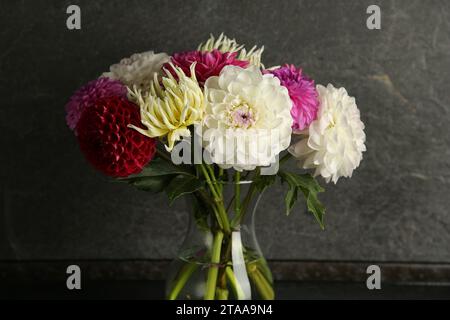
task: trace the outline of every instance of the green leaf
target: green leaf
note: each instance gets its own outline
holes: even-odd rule
[[[136,179],[140,179],[146,177],[150,177],[170,175],[180,175],[178,174],[194,176],[196,174],[192,172],[189,167],[182,165],[175,165],[161,158],[156,158],[149,163],[140,173],[124,178],[119,179],[125,181],[132,181]]]
[[[306,200],[307,200],[307,206],[309,211],[312,212],[317,221],[322,229],[324,229],[324,218],[325,208],[322,204],[318,199],[317,197],[317,193],[313,193],[309,190],[308,189],[300,188],[302,191]]]
[[[319,184],[314,177],[313,177],[309,174],[297,174],[284,171],[279,171],[278,173],[282,179],[295,186],[304,188],[310,190],[315,193],[323,192],[324,190]]]
[[[203,201],[197,197],[193,197],[194,199],[193,204],[193,208],[194,218],[197,225],[200,230],[205,231],[205,232],[210,231],[210,228],[208,224],[208,218],[209,212]]]
[[[174,178],[166,188],[166,192],[168,196],[170,205],[175,200],[181,196],[187,194],[192,193],[198,190],[203,187],[203,182],[194,176],[187,176],[179,175]]]
[[[145,191],[156,192],[154,193],[161,192],[165,188],[176,175],[196,176],[185,166],[177,166],[161,158],[156,158],[149,163],[140,173],[123,178],[119,178],[118,181],[129,183],[139,189]]]
[[[128,181],[128,183],[134,186],[138,189],[145,191],[148,191],[156,193],[160,192],[169,184],[173,177],[174,176],[155,176],[153,177],[146,177],[137,179],[130,181]]]
[[[254,181],[256,189],[260,192],[264,191],[266,188],[273,184],[276,180],[277,175],[261,175]]]
[[[294,205],[297,198],[298,191],[302,192],[306,201],[307,206],[308,210],[312,213],[318,222],[322,229],[324,229],[324,218],[325,208],[318,199],[318,193],[325,191],[318,183],[315,178],[308,174],[296,174],[288,172],[283,171],[279,171],[278,174],[283,181],[287,182],[289,188],[285,198],[286,208],[286,212],[289,213]]]
[[[298,196],[297,187],[295,186],[289,185],[289,188],[285,198],[286,210],[286,215],[289,215],[294,205],[297,200],[297,194]]]

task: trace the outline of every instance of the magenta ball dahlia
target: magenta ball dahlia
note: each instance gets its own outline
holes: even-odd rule
[[[79,89],[74,93],[65,107],[66,113],[66,121],[68,126],[77,134],[76,126],[84,110],[88,107],[93,104],[99,99],[110,97],[126,97],[127,93],[127,89],[120,81],[111,79],[105,77],[101,77],[88,83]]]
[[[306,129],[312,121],[316,119],[319,105],[318,94],[313,80],[307,77],[303,72],[301,68],[297,68],[293,65],[287,65],[271,70],[266,70],[265,73],[270,73],[279,79],[281,84],[288,89],[289,95],[292,101],[291,115],[293,118],[293,125],[292,127],[294,131],[300,131]]]
[[[223,68],[228,65],[238,66],[244,68],[248,66],[249,62],[236,59],[237,52],[232,53],[230,52],[223,53],[216,49],[210,52],[204,51],[192,51],[176,53],[172,56],[171,61],[173,64],[181,68],[186,75],[190,76],[190,66],[196,61],[195,74],[200,85],[203,86],[207,79],[212,76],[218,76]],[[172,72],[172,69],[167,63],[164,67]]]

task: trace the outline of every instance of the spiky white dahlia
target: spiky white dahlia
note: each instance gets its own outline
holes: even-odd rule
[[[135,86],[139,89],[144,90],[148,90],[154,78],[154,75],[160,73],[164,63],[169,62],[170,58],[166,53],[159,53],[155,54],[152,50],[146,52],[134,54],[128,58],[124,58],[118,63],[110,66],[110,71],[103,74],[102,76],[122,81],[122,83],[131,88]]]
[[[195,75],[195,63],[191,65],[190,76],[185,75],[181,68],[177,67],[170,63],[170,68],[173,70],[174,76],[170,71],[165,69],[165,75],[161,80],[162,85],[161,87],[160,80],[156,74],[148,92],[143,92],[139,89],[135,88],[129,91],[130,99],[140,107],[141,121],[145,128],[143,129],[133,125],[129,125],[139,132],[151,138],[159,137],[167,142],[166,147],[168,151],[172,150],[176,141],[181,140],[182,137],[189,137],[190,133],[189,126],[201,122],[205,109],[204,94],[197,81]]]
[[[320,104],[317,117],[310,125],[308,129],[302,132],[303,138],[298,142],[289,148],[289,152],[300,160],[299,165],[305,169],[315,169],[315,176],[320,175],[328,182],[331,180],[336,183],[340,177],[351,177],[353,170],[358,167],[362,158],[362,153],[366,150],[365,141],[364,124],[360,119],[360,113],[354,98],[349,96],[345,88],[336,88],[329,83],[328,86],[317,85]]]
[[[282,150],[287,149],[290,143],[292,130],[292,118],[290,114],[292,103],[289,97],[287,89],[281,85],[279,79],[270,74],[263,75],[257,67],[253,66],[246,69],[236,66],[225,66],[219,76],[210,77],[205,84],[205,93],[207,101],[206,112],[202,127],[203,145],[210,155],[213,162],[226,169],[232,167],[237,171],[252,170],[257,166],[267,166],[275,162],[277,156]]]

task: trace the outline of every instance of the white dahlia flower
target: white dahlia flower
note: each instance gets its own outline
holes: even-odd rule
[[[252,170],[257,166],[267,166],[276,161],[276,157],[282,150],[287,149],[290,143],[292,130],[292,119],[290,113],[292,103],[289,97],[287,89],[280,85],[279,79],[270,74],[263,75],[259,69],[253,66],[246,69],[236,66],[225,66],[219,76],[209,77],[205,84],[205,93],[207,102],[202,134],[204,147],[211,157],[212,162],[216,163],[224,169],[233,167],[237,171]]]
[[[310,169],[315,168],[315,176],[320,175],[328,182],[331,180],[336,183],[340,177],[351,177],[353,170],[358,167],[362,158],[362,152],[366,151],[365,140],[364,125],[360,118],[360,113],[354,98],[349,96],[345,88],[336,88],[329,83],[327,87],[317,85],[320,104],[317,117],[306,130],[301,133],[305,137],[289,148],[289,152],[300,160],[299,165],[305,169]]]
[[[165,53],[159,53],[155,54],[152,50],[146,52],[133,54],[131,57],[122,59],[119,63],[112,65],[109,72],[103,73],[103,77],[119,80],[128,87],[133,88],[134,85],[139,89],[145,91],[149,90],[150,86],[154,79],[154,75],[160,73],[162,68],[163,64],[170,61],[170,57]]]

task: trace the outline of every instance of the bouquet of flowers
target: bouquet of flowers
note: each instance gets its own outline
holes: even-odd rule
[[[178,258],[173,264],[167,284],[167,298],[172,299],[227,299],[274,298],[272,276],[255,238],[252,218],[259,198],[263,191],[276,182],[281,182],[287,189],[284,204],[286,214],[290,213],[299,197],[303,196],[307,207],[323,229],[324,208],[317,195],[324,190],[315,179],[320,175],[327,182],[337,182],[340,177],[351,177],[353,170],[359,166],[365,147],[364,127],[354,98],[343,88],[317,85],[298,67],[289,64],[266,68],[261,59],[264,47],[248,49],[222,34],[217,38],[212,36],[196,50],[171,54],[148,52],[135,54],[111,66],[109,71],[79,89],[70,99],[66,106],[66,121],[79,143],[81,151],[94,167],[107,175],[146,191],[166,193],[170,203],[184,195],[192,211],[191,228]],[[291,157],[297,159],[299,168],[293,172],[283,168],[283,164]]]

